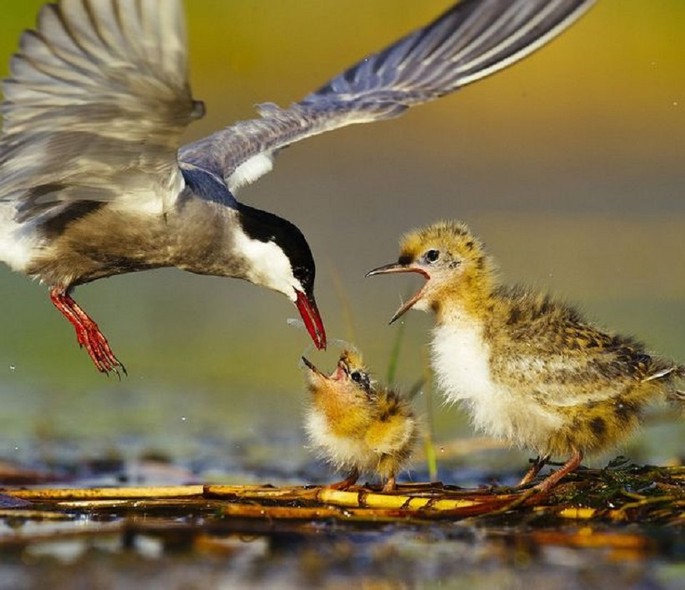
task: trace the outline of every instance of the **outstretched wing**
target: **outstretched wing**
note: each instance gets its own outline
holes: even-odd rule
[[[12,58],[9,78],[3,82],[3,132],[0,142],[0,199],[16,201],[18,220],[47,221],[84,202],[124,199],[133,206],[163,211],[166,199],[173,199],[184,183],[176,160],[181,133],[192,119],[201,115],[201,104],[193,102],[187,80],[187,60],[184,17],[180,0],[62,0],[57,4],[46,5],[40,12],[36,29],[22,34],[18,53]]]
[[[430,24],[413,32],[387,48],[364,59],[300,102],[285,110],[270,104],[259,107],[261,118],[240,122],[181,149],[182,163],[200,167],[224,178],[231,191],[271,170],[273,157],[279,149],[308,137],[351,124],[368,122],[396,117],[409,107],[432,100],[506,67],[540,47],[572,23],[592,4],[594,0],[463,0]]]

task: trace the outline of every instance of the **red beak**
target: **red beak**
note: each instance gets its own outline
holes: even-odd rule
[[[297,298],[295,304],[301,316],[307,330],[315,346],[319,349],[326,349],[326,336],[324,326],[322,321],[315,301],[313,297],[309,297],[301,291],[296,291]]]

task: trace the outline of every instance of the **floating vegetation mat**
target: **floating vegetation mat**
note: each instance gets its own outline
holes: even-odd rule
[[[401,484],[394,493],[382,493],[371,487],[356,487],[345,491],[316,486],[277,487],[268,485],[190,485],[155,487],[61,488],[30,486],[3,489],[0,493],[0,514],[6,525],[0,534],[0,548],[24,547],[32,543],[115,534],[123,536],[125,546],[139,535],[156,535],[167,543],[191,546],[196,543],[210,544],[224,534],[265,535],[286,532],[308,535],[320,534],[323,526],[334,526],[336,530],[380,530],[388,525],[418,527],[459,522],[463,526],[482,526],[492,531],[519,528],[538,542],[585,547],[603,546],[618,549],[648,552],[654,537],[641,533],[650,528],[681,527],[685,522],[685,468],[640,466],[614,463],[602,470],[582,469],[571,475],[549,494],[538,493],[532,489],[492,488],[465,489],[438,483],[420,484]],[[579,525],[568,529],[565,525],[572,522]],[[26,527],[27,522],[42,525]]]

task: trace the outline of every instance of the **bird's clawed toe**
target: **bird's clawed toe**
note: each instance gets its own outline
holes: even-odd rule
[[[65,289],[53,288],[50,292],[51,300],[55,306],[67,319],[74,327],[79,345],[86,350],[98,370],[108,375],[114,373],[120,377],[122,373],[127,376],[126,368],[116,357],[112,351],[105,336],[100,330],[97,324],[73,299]]]
[[[127,376],[126,368],[116,357],[112,351],[105,337],[95,324],[86,328],[84,342],[79,337],[79,343],[85,348],[96,367],[99,371],[108,375],[113,372],[120,378],[122,373]]]

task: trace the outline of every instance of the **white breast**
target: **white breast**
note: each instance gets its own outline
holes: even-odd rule
[[[526,392],[512,391],[493,380],[490,371],[490,348],[482,336],[482,326],[469,321],[456,319],[447,325],[439,325],[434,329],[432,345],[432,362],[439,386],[449,403],[460,401],[468,412],[475,427],[489,435],[506,440],[519,446],[543,449],[551,433],[560,426],[560,418],[546,409],[531,403],[521,403],[521,397]]]
[[[481,335],[481,328],[465,322],[454,324],[436,326],[433,334],[432,349],[433,367],[438,377],[439,383],[449,402],[492,397],[495,393],[495,386],[490,377],[489,362],[489,350]]]
[[[305,427],[311,444],[326,461],[343,471],[350,471],[355,468],[361,471],[370,471],[376,468],[378,461],[378,455],[372,451],[362,440],[349,437],[339,436],[332,432],[328,421],[323,413],[314,407],[308,410],[305,420]]]

